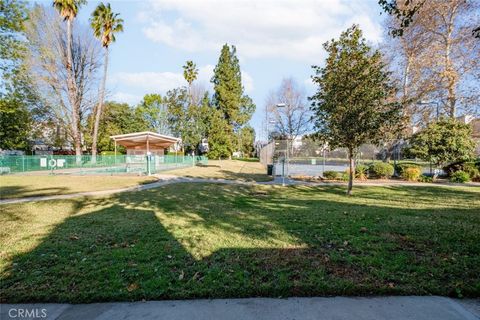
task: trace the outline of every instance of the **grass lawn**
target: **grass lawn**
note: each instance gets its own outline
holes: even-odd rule
[[[56,195],[92,191],[114,189],[134,186],[155,181],[153,177],[129,176],[64,176],[60,175],[56,176],[46,175],[6,175],[0,177],[0,197],[1,199],[37,196]]]
[[[201,178],[230,179],[249,181],[270,181],[272,178],[266,175],[266,169],[260,162],[256,161],[230,160],[208,160],[208,165],[198,165],[198,166],[166,171],[163,173],[174,175]]]
[[[480,187],[355,187],[355,196],[345,197],[344,188],[337,186],[305,187],[249,186],[183,183],[137,192],[117,194],[110,197],[82,198],[0,206],[0,295],[2,302],[79,302],[132,300],[271,296],[275,297],[321,295],[373,295],[394,294],[480,296]]]

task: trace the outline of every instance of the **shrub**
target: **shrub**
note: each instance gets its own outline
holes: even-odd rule
[[[394,167],[391,164],[383,162],[374,162],[369,168],[369,173],[373,176],[377,178],[389,178],[393,175],[394,171]]]
[[[448,176],[452,176],[452,174],[458,171],[463,171],[469,173],[469,174],[473,179],[473,176],[477,174],[479,169],[476,166],[476,162],[458,161],[449,164],[444,167],[443,168],[443,169]]]
[[[339,173],[336,171],[326,171],[323,173],[323,177],[328,180],[334,180],[338,179]]]
[[[349,179],[350,169],[346,169],[342,174],[340,178],[343,181],[348,181]]]
[[[433,178],[430,176],[424,175],[420,175],[418,179],[418,181],[428,183],[433,182]]]
[[[361,180],[366,180],[368,176],[368,166],[359,164],[355,168],[355,177]]]
[[[419,178],[421,174],[421,169],[418,167],[406,167],[402,169],[401,177],[406,180],[409,181],[417,181]]]
[[[422,167],[414,162],[404,162],[402,163],[397,163],[395,167],[396,172],[401,176],[403,177],[402,175],[404,170],[408,168],[417,168],[421,171],[420,172],[422,171]]]
[[[455,172],[451,175],[450,180],[451,182],[462,183],[468,182],[471,181],[470,176],[468,173],[460,170]]]

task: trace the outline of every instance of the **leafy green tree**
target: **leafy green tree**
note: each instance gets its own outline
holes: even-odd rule
[[[232,138],[234,134],[231,127],[228,123],[223,114],[220,110],[216,109],[212,109],[209,125],[208,137],[209,147],[208,157],[212,159],[228,158],[231,157],[232,151],[234,149],[233,140]]]
[[[24,43],[20,40],[19,35],[24,31],[24,21],[27,19],[28,11],[24,2],[15,0],[0,0],[0,70],[2,77],[1,89],[4,91],[8,81],[8,77],[15,73],[18,68],[25,50]]]
[[[159,94],[147,94],[140,103],[137,107],[135,111],[137,116],[137,119],[141,119],[144,127],[144,131],[152,131],[156,132],[160,134],[169,135],[171,134],[170,126],[168,120],[168,114],[167,105],[164,98]]]
[[[67,31],[66,29],[67,39],[66,47],[67,55],[66,64],[68,96],[72,112],[71,113],[72,120],[71,123],[71,127],[75,147],[75,151],[77,156],[81,155],[82,151],[81,146],[80,123],[80,105],[77,85],[75,81],[76,77],[75,73],[76,71],[73,65],[72,44],[73,40],[72,35],[72,25],[74,20],[78,13],[80,7],[87,2],[85,0],[54,0],[53,3],[54,8],[58,11],[60,15],[67,23]]]
[[[167,92],[164,101],[167,106],[168,123],[174,136],[179,137],[185,142],[184,140],[187,139],[187,124],[188,126],[187,109],[189,104],[188,91],[184,88],[175,88]]]
[[[14,95],[11,95],[0,98],[0,149],[15,149],[24,150],[29,148],[28,139],[30,135],[31,125],[31,121],[32,121],[30,113],[23,101],[18,99]]]
[[[222,138],[230,141],[227,144],[230,155],[233,151],[235,137],[234,132],[249,121],[252,115],[255,110],[255,106],[250,98],[244,94],[244,90],[241,79],[241,72],[238,59],[236,56],[236,50],[235,46],[229,47],[226,43],[222,48],[218,62],[214,70],[214,74],[211,80],[214,85],[214,92],[213,103],[216,109],[220,111],[228,127],[224,132],[229,136]],[[209,140],[211,152],[215,152],[211,146],[220,146],[221,144],[217,142]]]
[[[202,100],[198,103],[191,104],[188,108],[187,113],[188,124],[187,128],[187,132],[189,137],[187,143],[193,147],[197,150],[200,143],[201,143],[202,139],[207,137],[209,125],[212,109],[211,103],[208,92],[205,92]]]
[[[237,146],[238,151],[242,151],[241,152],[244,157],[251,157],[254,153],[255,131],[251,126],[247,125],[247,126],[242,127],[237,134]]]
[[[465,124],[451,118],[443,118],[438,121],[430,123],[426,128],[413,135],[409,141],[409,146],[406,150],[407,154],[435,164],[441,166],[455,161],[468,160],[474,156],[475,142],[472,137],[472,128],[469,124]]]
[[[350,170],[347,194],[350,195],[352,191],[355,168],[354,160],[358,149],[364,143],[378,143],[383,136],[384,130],[401,119],[401,110],[398,104],[388,102],[393,90],[381,53],[377,50],[373,51],[366,43],[358,26],[354,25],[343,32],[338,40],[331,40],[323,45],[328,54],[324,67],[314,66],[315,74],[312,78],[318,88],[317,93],[310,99],[313,101],[312,108],[317,137],[328,143],[330,148],[342,147],[348,150]]]
[[[165,99],[165,104],[167,105],[168,121],[173,135],[181,138],[186,151],[196,151],[198,146],[202,139],[206,137],[207,133],[209,117],[211,112],[210,102],[208,98],[208,93],[205,94],[201,104],[191,104],[189,95],[186,88],[177,88],[167,92]]]
[[[110,102],[108,101],[104,103],[104,109],[102,118],[102,122],[100,122],[98,134],[98,151],[114,151],[114,144],[110,137],[111,135],[124,134],[133,132],[144,131],[144,124],[141,119],[139,119],[135,109],[126,103]],[[91,142],[92,137],[88,132],[84,135],[87,142]],[[93,113],[91,114],[88,120],[91,124],[95,121]],[[121,146],[118,150],[122,151]]]
[[[116,40],[115,34],[119,32],[123,32],[123,19],[118,18],[119,14],[113,12],[109,3],[107,5],[100,3],[93,12],[90,21],[94,36],[100,40],[105,50],[104,61],[104,71],[99,93],[99,100],[95,112],[95,118],[93,130],[92,153],[92,162],[95,162],[97,151],[97,145],[98,131],[100,120],[102,113],[102,107],[105,94],[105,88],[107,75],[109,46]]]
[[[35,106],[36,102],[29,88],[28,78],[23,71],[22,63],[26,50],[24,41],[21,40],[24,32],[24,23],[28,17],[28,10],[24,2],[15,0],[0,0],[0,75],[2,80],[0,83],[0,149],[27,149],[31,130],[32,116],[32,110],[31,106]]]

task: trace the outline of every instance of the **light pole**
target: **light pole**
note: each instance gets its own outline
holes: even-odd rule
[[[289,139],[289,135],[287,134],[286,146],[285,157],[282,164],[282,186],[285,186],[285,162],[287,165],[287,173],[288,171],[288,158],[289,160],[288,153],[289,148],[288,143]],[[284,103],[277,103],[276,106],[278,108],[285,108],[288,106]]]
[[[269,142],[269,124],[276,124],[276,121],[274,120],[268,120],[266,126],[267,124],[266,129],[267,132],[266,133],[267,137],[266,135],[267,145]]]

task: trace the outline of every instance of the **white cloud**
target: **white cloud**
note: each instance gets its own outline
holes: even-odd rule
[[[207,86],[209,86],[211,79],[213,75],[214,70],[214,66],[209,64],[198,68],[199,70],[199,72],[197,80],[198,82]]]
[[[125,87],[140,89],[145,93],[164,93],[175,88],[187,85],[182,72],[135,72],[137,73],[121,72],[116,73],[109,79],[109,84],[115,86],[121,85]],[[206,89],[212,91],[212,87],[210,81],[213,75],[214,65],[205,65],[197,68],[199,71],[196,83],[205,86]],[[254,86],[252,77],[246,72],[242,70],[242,82],[247,93],[249,93],[253,90]],[[129,102],[139,96],[125,94],[127,93],[117,92],[114,96],[120,101]]]
[[[244,87],[246,93],[250,93],[252,92],[254,88],[253,79],[247,72],[243,71],[241,71],[242,79],[242,83]]]
[[[316,84],[314,83],[312,78],[310,77],[306,79],[303,82],[304,85],[309,89],[316,87]]]
[[[127,103],[131,105],[134,105],[138,103],[142,100],[142,96],[140,96],[123,92],[117,92],[113,94],[108,96],[107,99],[108,100],[119,102]]]
[[[168,72],[142,72],[134,73],[120,72],[113,75],[112,83],[115,83],[127,85],[131,87],[139,88],[147,90],[151,92],[164,92],[170,89],[185,85],[186,83],[184,79],[182,74],[178,73]]]
[[[156,1],[152,0],[147,5],[148,9],[140,13],[147,21],[143,31],[149,39],[175,48],[193,52],[218,50],[225,43],[236,44],[240,54],[246,57],[265,57],[280,56],[302,60],[315,61],[324,56],[322,43],[334,37],[353,23],[359,23],[367,39],[375,42],[380,40],[382,33],[381,28],[371,17],[373,8],[379,10],[376,1],[354,0],[313,0],[291,1],[282,0],[242,1],[208,0],[201,1],[191,0],[168,0]]]

